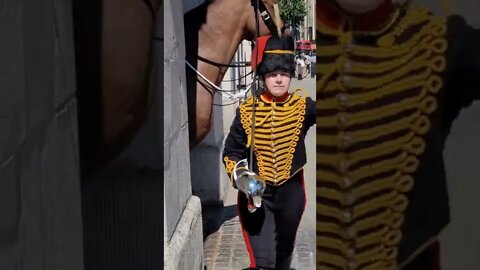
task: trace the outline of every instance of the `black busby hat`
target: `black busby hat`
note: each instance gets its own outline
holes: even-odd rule
[[[285,37],[270,36],[266,38],[259,39],[259,43],[255,46],[259,49],[257,60],[258,68],[257,73],[260,77],[268,73],[281,70],[289,73],[293,76],[295,71],[294,48],[294,43],[292,37],[289,36]],[[266,41],[266,44],[261,44],[261,43]],[[263,46],[265,49],[262,51]]]

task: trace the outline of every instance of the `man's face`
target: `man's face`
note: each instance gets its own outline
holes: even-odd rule
[[[359,14],[368,12],[374,10],[380,6],[380,5],[386,1],[392,1],[390,0],[333,0],[337,2],[342,9],[350,13],[352,13]]]
[[[268,91],[269,91],[272,96],[276,97],[280,97],[287,93],[289,88],[291,79],[290,77],[290,73],[282,71],[278,71],[274,72],[268,73],[264,75],[264,79],[267,90]]]

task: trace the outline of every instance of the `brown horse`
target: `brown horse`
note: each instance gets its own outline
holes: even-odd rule
[[[200,73],[217,86],[220,84],[228,68],[226,65],[231,62],[238,47],[242,40],[252,40],[257,36],[272,34],[277,34],[283,26],[278,12],[275,12],[277,0],[259,0],[259,7],[255,0],[211,0],[185,14],[184,19],[185,26],[186,58]],[[213,98],[216,91],[202,79],[197,74],[187,67],[187,90],[189,117],[189,126],[190,146],[193,147],[203,140],[211,129]],[[262,1],[272,20],[265,22],[261,17]],[[276,29],[272,29],[271,21],[275,23]],[[257,28],[257,17],[259,23]],[[201,60],[202,58],[210,61]]]
[[[86,1],[74,0],[75,38],[77,69],[80,150],[82,171],[86,176],[94,172],[108,162],[127,146],[143,124],[148,112],[151,94],[150,77],[152,61],[152,40],[157,15],[162,2],[158,0],[118,0]],[[211,81],[219,85],[227,69],[196,60],[198,55],[218,63],[230,63],[240,42],[244,39],[253,40],[256,35],[256,19],[254,9],[250,0],[210,0],[206,3],[185,15],[187,60]],[[211,122],[213,91],[200,82],[196,84],[196,75],[189,71],[187,79],[189,118],[191,145],[195,145],[205,137],[210,129]],[[274,22],[281,27],[278,16],[274,15],[275,0],[262,0]],[[258,35],[265,35],[271,32],[260,18]]]
[[[154,32],[156,17],[164,10],[159,9],[162,2],[158,0],[103,0],[99,1],[91,0],[73,0],[77,73],[80,150],[82,173],[88,175],[105,164],[122,151],[136,134],[143,123],[148,111],[150,95],[150,77],[152,62],[152,37]]]

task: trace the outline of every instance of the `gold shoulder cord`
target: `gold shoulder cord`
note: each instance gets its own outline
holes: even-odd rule
[[[317,269],[349,269],[353,267],[375,270],[397,270],[398,245],[403,237],[401,232],[405,213],[409,203],[407,194],[414,186],[413,176],[419,165],[419,156],[424,152],[426,145],[424,136],[430,129],[430,116],[437,108],[437,94],[443,86],[443,80],[440,74],[446,67],[445,53],[447,48],[445,18],[434,17],[427,10],[412,7],[391,31],[378,39],[377,46],[364,46],[356,44],[353,48],[347,46],[352,43],[352,33],[339,33],[337,44],[318,48],[320,55],[335,59],[331,63],[319,64],[317,68],[317,91],[329,93],[332,97],[316,101],[317,110],[339,111],[331,115],[317,114],[317,130],[340,128],[337,134],[317,133],[317,144],[326,147],[340,149],[334,153],[317,152],[317,216],[326,217],[317,220]],[[367,105],[391,95],[403,96],[400,94],[417,89],[417,94],[399,98],[398,102],[381,105],[369,105],[372,109],[363,109],[354,113],[347,113],[337,97],[348,95],[348,107]],[[368,148],[357,148],[346,153],[345,144],[358,145],[375,140],[379,142]],[[419,25],[420,29],[407,40],[399,43],[397,39],[413,27]],[[395,120],[362,128],[352,128],[367,123],[376,123],[388,117]],[[340,207],[322,203],[327,200],[336,202]],[[344,71],[347,63],[351,64],[348,72]],[[352,59],[373,59],[368,61]]]

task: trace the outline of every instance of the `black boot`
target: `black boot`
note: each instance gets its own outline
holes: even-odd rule
[[[291,266],[292,258],[291,256],[287,256],[282,258],[277,258],[275,270],[291,270]]]

